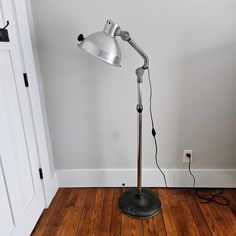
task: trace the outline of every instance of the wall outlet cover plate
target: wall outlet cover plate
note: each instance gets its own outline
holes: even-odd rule
[[[183,153],[183,161],[184,163],[188,163],[189,162],[189,158],[185,155],[189,153],[190,155],[191,153],[191,159],[190,157],[192,163],[193,161],[193,150],[184,150]]]

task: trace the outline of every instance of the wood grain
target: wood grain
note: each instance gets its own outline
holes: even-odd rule
[[[110,235],[114,236],[117,235],[121,235],[121,230],[122,218],[122,214],[118,206],[118,201],[119,197],[122,192],[122,189],[118,188],[115,188],[114,191],[113,199],[112,210],[111,218],[110,229]]]
[[[97,190],[96,188],[91,188],[88,193],[88,195],[85,203],[84,208],[82,215],[81,221],[78,228],[77,233],[77,235],[89,235],[89,231],[90,227],[91,219],[93,212],[93,211],[95,204],[95,197]]]
[[[181,192],[176,192],[175,188],[173,191],[173,189],[167,192],[168,199],[168,203],[169,202],[174,221],[178,234],[181,233],[179,234],[183,235],[200,236],[199,232],[192,215],[190,210],[187,204],[183,194],[181,190]]]
[[[165,236],[167,235],[166,232],[165,224],[164,222],[162,208],[161,211],[153,218],[153,222],[155,235],[161,236]],[[153,191],[156,192],[156,193],[160,198],[158,190],[156,189]]]
[[[116,188],[60,188],[57,193],[48,209],[44,210],[31,235],[36,236],[54,235],[77,236],[85,236],[89,235],[96,236],[120,235],[125,236],[147,236],[152,235],[171,236],[177,235],[181,236],[186,235],[199,235],[203,236],[214,235],[236,235],[236,189],[225,189],[224,194],[230,201],[229,206],[222,206],[215,203],[205,204],[200,203],[194,195],[191,189],[157,188],[151,190],[160,196],[161,204],[161,210],[158,214],[151,218],[143,220],[139,220],[128,217],[122,214],[118,206],[118,200],[121,193],[128,189]]]
[[[60,187],[52,202],[49,208],[44,210],[40,218],[37,223],[37,224],[32,233],[33,236],[36,235],[43,235],[45,231],[50,219],[54,213],[54,211],[59,201],[63,194],[63,189],[61,188]]]
[[[208,204],[201,204],[200,202],[199,206],[209,227],[212,233],[212,235],[218,235],[222,236],[227,234],[224,234],[224,228],[229,226],[224,225],[226,226],[222,227],[221,225],[218,225],[218,223],[210,208]]]
[[[68,198],[72,190],[68,188],[69,189],[64,188],[66,189],[63,189],[63,193],[55,208],[51,217],[50,218],[44,233],[42,234],[47,236],[56,235],[60,226],[62,223],[65,216],[65,210],[64,210],[67,203]]]
[[[89,190],[90,189],[74,189],[70,195],[69,200],[66,205],[65,210],[65,216],[63,220],[56,233],[56,235],[76,235],[77,229],[80,223],[81,217],[83,213],[85,203]]]
[[[100,225],[102,209],[103,209],[104,200],[104,196],[105,190],[100,188],[101,189],[97,189],[96,195],[92,197],[95,197],[95,201],[93,211],[90,219],[89,230],[89,235],[98,235]]]
[[[185,195],[185,198],[191,211],[191,213],[194,219],[196,225],[197,225],[200,235],[211,235],[211,232],[207,223],[201,210],[199,210],[199,206],[197,201],[192,193],[192,191],[187,191]]]
[[[105,193],[103,206],[100,225],[99,231],[99,235],[101,235],[108,236],[110,233],[111,217],[112,213],[113,199],[114,190],[111,188],[109,188],[105,190]]]
[[[161,201],[162,207],[163,218],[165,225],[167,235],[172,235],[174,236],[178,235],[177,230],[175,225],[173,216],[171,211],[171,207],[170,207],[168,199],[167,192],[165,189],[159,189],[158,192],[159,192],[159,196]]]

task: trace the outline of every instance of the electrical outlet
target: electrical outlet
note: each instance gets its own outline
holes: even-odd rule
[[[184,150],[183,153],[183,161],[184,163],[188,163],[189,161],[189,157],[187,157],[187,154],[190,154],[191,155],[190,160],[192,163],[193,161],[193,150]]]

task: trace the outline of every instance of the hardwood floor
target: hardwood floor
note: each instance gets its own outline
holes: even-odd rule
[[[44,235],[50,236],[59,235],[64,235],[68,236],[75,235],[83,236],[92,235],[104,236],[109,235],[123,235],[128,236],[135,235],[139,236],[146,235],[181,235],[179,236],[188,235],[193,236],[198,235],[202,236],[217,235],[236,235],[236,189],[225,189],[224,194],[230,201],[229,206],[222,206],[215,203],[202,204],[194,196],[191,189],[169,189],[159,188],[151,189],[159,195],[162,204],[162,208],[161,212],[152,218],[144,220],[138,220],[130,218],[122,214],[118,207],[118,199],[122,191],[127,190],[123,188],[60,188],[57,193],[48,209],[44,210],[32,234],[33,236]]]

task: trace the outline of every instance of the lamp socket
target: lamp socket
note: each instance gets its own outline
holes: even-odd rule
[[[189,158],[191,163],[192,161],[193,163],[193,150],[184,150],[183,153],[183,162],[185,163],[189,163]]]

